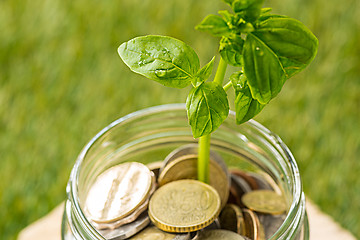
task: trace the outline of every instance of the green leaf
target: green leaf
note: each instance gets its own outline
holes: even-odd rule
[[[272,8],[262,8],[261,11],[261,15],[266,14],[267,14],[272,11]]]
[[[260,24],[260,23],[267,20],[271,18],[288,18],[287,16],[274,14],[268,13],[266,12],[262,14],[258,19],[259,24],[258,22],[257,27],[258,29]]]
[[[301,71],[312,61],[316,54],[318,45],[318,41],[314,35],[300,22],[294,19],[288,18],[284,16],[272,15],[259,18],[264,20],[258,24],[256,31],[250,33],[245,41],[243,54],[244,64],[244,71],[248,79],[248,83],[253,97],[263,104],[267,103],[279,93],[286,79]]]
[[[196,75],[195,81],[192,82],[194,87],[198,87],[198,86],[209,78],[212,72],[214,64],[215,57],[213,57],[211,61],[202,68],[199,71]]]
[[[283,69],[280,61],[277,55],[263,42],[254,35],[249,33],[245,41],[243,52],[243,58],[244,64],[243,69],[248,81],[253,98],[257,99],[260,103],[265,104],[267,103],[279,93],[286,79],[285,71]]]
[[[252,97],[252,96],[249,88],[247,84],[241,91],[236,92],[235,105],[236,119],[236,123],[239,124],[243,123],[254,117],[264,108],[266,104],[262,104]]]
[[[242,66],[242,55],[244,40],[237,36],[232,37],[234,38],[227,37],[223,37],[220,42],[219,51],[221,56],[228,64],[239,67]]]
[[[248,22],[247,22],[243,21],[245,22],[239,23],[238,28],[241,33],[249,33],[254,31],[254,28],[252,24]]]
[[[217,129],[227,117],[229,112],[229,106],[227,98],[227,94],[221,86],[214,82],[205,82],[199,86],[192,89],[187,99],[186,104],[189,123],[191,127],[194,138],[197,138],[209,134]]]
[[[228,25],[232,23],[233,14],[230,13],[226,10],[221,10],[217,12],[222,16],[224,20]]]
[[[240,72],[234,72],[229,78],[236,92],[241,91],[241,89],[243,89],[247,83],[247,79],[243,73],[239,71]]]
[[[247,121],[255,116],[263,109],[266,104],[260,104],[257,100],[252,97],[245,75],[240,72],[235,72],[229,77],[235,90],[236,97],[235,100],[236,124],[240,124]]]
[[[232,2],[232,7],[235,13],[242,12],[244,13],[244,20],[247,22],[254,22],[260,15],[262,10],[261,9],[264,0],[236,0]]]
[[[135,38],[120,45],[118,52],[120,56],[125,63],[131,70],[148,78],[169,87],[182,88],[188,86],[200,68],[199,58],[195,52],[191,47],[179,40],[170,37],[150,35]]]
[[[318,44],[318,40],[307,27],[297,20],[283,16],[273,15],[265,19],[258,25],[258,29],[253,33],[256,37],[266,44],[278,57],[286,73],[288,78],[304,69],[314,58],[317,52]]]
[[[231,6],[232,6],[232,5],[234,1],[235,0],[224,0],[222,1],[226,3]]]
[[[232,3],[232,7],[235,13],[236,11],[236,13],[242,11],[246,9],[253,3],[254,3],[254,0],[234,0]]]
[[[217,15],[212,15],[212,14],[205,17],[205,18],[200,24],[195,27],[198,30],[206,32],[211,34],[214,36],[219,37],[230,34],[232,32],[231,31],[228,26],[224,19]]]

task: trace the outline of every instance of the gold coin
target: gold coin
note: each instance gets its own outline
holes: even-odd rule
[[[155,225],[163,231],[172,232],[192,232],[203,228],[211,224],[219,214],[220,210],[220,198],[216,190],[209,185],[196,180],[185,179],[171,182],[159,188],[152,196],[150,200],[148,212],[150,218]]]
[[[152,188],[153,182],[153,173],[143,164],[136,162],[126,162],[110,168],[98,176],[88,192],[85,202],[84,209],[90,219],[95,222],[100,223],[104,223],[113,222],[129,215],[145,202]]]
[[[164,169],[166,165],[167,165],[174,160],[175,160],[185,155],[198,155],[198,144],[194,143],[184,145],[175,149],[169,154],[167,156],[163,162],[163,166],[160,168],[160,172]],[[220,155],[218,154],[214,151],[210,150],[210,159],[215,161],[216,162],[221,166],[228,177],[229,182],[230,184],[230,175],[226,164]]]
[[[221,228],[235,232],[239,234],[244,235],[245,233],[245,225],[244,218],[242,213],[241,208],[234,204],[227,204],[223,209],[221,212],[219,217]]]
[[[185,155],[169,163],[160,174],[158,180],[160,186],[164,185],[170,182],[182,179],[197,179],[197,155]],[[229,184],[228,177],[226,173],[220,165],[214,160],[210,160],[209,170],[210,172],[209,177],[210,185],[214,187],[220,196],[221,202],[221,206],[224,207],[228,199],[229,193]]]
[[[254,211],[270,214],[280,214],[286,211],[287,206],[283,197],[275,192],[270,190],[257,190],[255,191],[249,192],[245,194],[242,198],[242,202],[243,202],[245,206]]]
[[[245,240],[245,238],[244,238],[240,235],[231,231],[222,229],[217,229],[215,230],[208,230],[201,232],[197,240],[217,240],[221,239],[232,240]]]
[[[133,240],[186,240],[190,239],[190,233],[179,234],[169,233],[162,231],[156,227],[152,226],[148,227],[136,235],[128,239]]]
[[[261,224],[260,223],[258,216],[252,211],[248,209],[242,209],[243,213],[245,225],[245,228],[246,230],[244,235],[249,238],[253,240],[265,240],[265,233],[263,228]]]

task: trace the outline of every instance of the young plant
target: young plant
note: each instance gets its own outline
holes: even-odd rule
[[[204,182],[209,182],[208,170],[209,166],[210,136],[223,122],[227,118],[229,111],[229,105],[226,91],[232,87],[235,91],[235,101],[236,123],[240,124],[247,121],[256,115],[279,93],[287,79],[304,69],[315,57],[318,45],[318,39],[300,22],[286,16],[271,14],[271,8],[261,8],[264,0],[222,0],[232,8],[232,13],[226,10],[218,11],[219,15],[209,15],[195,28],[220,38],[219,51],[221,57],[213,81],[207,81],[213,71],[214,59],[201,68],[198,56],[192,48],[180,40],[166,36],[160,36],[152,35],[137,37],[120,45],[118,52],[125,64],[133,71],[168,87],[183,88],[191,84],[192,88],[186,100],[187,114],[194,138],[199,138],[198,179]],[[228,83],[223,86],[224,75],[228,64],[239,68],[231,75]]]

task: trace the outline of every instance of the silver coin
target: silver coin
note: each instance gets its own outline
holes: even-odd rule
[[[94,183],[91,187],[87,195],[84,208],[88,218],[97,223],[107,223],[116,221],[128,216],[132,213],[145,202],[154,184],[154,174],[143,164],[136,162],[126,162],[110,168],[98,176]]]
[[[190,240],[190,233],[181,233],[183,234],[177,233],[170,233],[162,231],[156,227],[152,225],[151,225],[146,228],[129,239],[130,240]]]
[[[245,181],[242,177],[231,174],[231,179],[233,184],[234,181],[234,184],[238,187],[239,191],[240,191],[244,194],[248,192],[252,191],[252,189],[251,187],[246,180]]]
[[[204,228],[206,230],[220,229],[221,227],[221,226],[220,222],[218,218],[216,218],[210,225]]]
[[[198,240],[200,233],[200,231],[195,231],[197,232],[191,232],[190,235],[190,239],[193,240]]]
[[[252,189],[248,183],[248,182],[243,179],[242,177],[232,174],[231,175],[231,183],[229,191],[229,201],[227,202],[235,204],[241,207],[245,207],[241,200],[243,195],[248,192],[252,191]]]
[[[136,234],[142,230],[147,226],[149,225],[150,221],[150,220],[146,211],[141,214],[136,220],[130,223],[123,225],[122,226],[115,229],[98,230],[99,232],[105,239],[110,240],[117,240],[126,239]]]
[[[98,223],[91,220],[90,220],[94,226],[98,229],[114,229],[119,227],[122,225],[132,222],[136,219],[138,218],[138,216],[146,210],[147,210],[149,202],[150,197],[155,190],[156,188],[155,180],[155,176],[153,174],[152,179],[152,188],[149,193],[149,194],[146,198],[145,202],[142,204],[129,215],[125,217],[115,221],[106,223]]]
[[[248,176],[249,175],[257,182],[259,189],[268,190],[274,190],[272,186],[270,185],[268,181],[265,180],[264,176],[263,176],[258,173],[248,172]]]
[[[207,230],[201,231],[200,236],[199,234],[198,240],[217,240],[221,239],[232,240],[244,240],[244,237],[238,234],[228,230],[220,229],[216,229],[218,230]]]
[[[280,227],[284,221],[286,217],[286,215],[284,214],[279,215],[263,214],[258,214],[258,217],[260,222],[264,229],[266,239],[268,239],[275,234],[275,233]]]

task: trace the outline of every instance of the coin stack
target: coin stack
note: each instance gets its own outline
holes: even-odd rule
[[[287,207],[283,196],[279,194],[276,188],[260,174],[237,170],[229,170],[221,157],[211,150],[209,167],[210,175],[210,183],[206,184],[196,180],[197,176],[197,145],[190,144],[180,147],[171,152],[164,160],[146,165],[136,162],[128,162],[119,164],[110,168],[98,176],[88,192],[84,205],[84,210],[88,219],[105,239],[112,240],[118,239],[157,240],[201,240],[205,239],[250,240],[262,240],[271,237],[276,231],[285,219]]]

